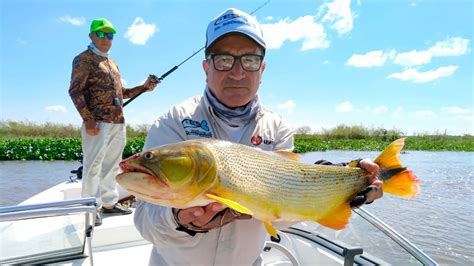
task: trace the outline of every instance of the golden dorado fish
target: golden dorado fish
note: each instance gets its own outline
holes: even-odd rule
[[[349,203],[354,196],[369,185],[369,173],[361,168],[353,167],[340,167],[299,163],[297,154],[282,151],[266,152],[247,146],[226,141],[211,139],[201,139],[168,144],[133,155],[119,164],[123,171],[116,179],[118,183],[138,198],[151,203],[181,209],[196,206],[201,206],[217,201],[239,212],[248,214],[264,222],[266,229],[271,235],[276,236],[276,231],[272,225],[271,221],[315,221],[332,229],[343,229],[349,221],[351,210]],[[419,191],[418,186],[419,181],[413,173],[402,166],[399,160],[399,154],[404,145],[404,138],[392,142],[378,157],[374,162],[380,166],[379,176],[384,182],[383,191],[402,196],[412,197]]]

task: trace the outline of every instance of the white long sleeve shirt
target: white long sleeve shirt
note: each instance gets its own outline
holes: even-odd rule
[[[201,233],[191,236],[184,232],[175,230],[178,225],[174,219],[170,208],[138,201],[134,217],[135,225],[143,237],[154,245],[150,259],[150,265],[255,265],[261,264],[260,254],[268,237],[262,222],[256,219],[242,220],[236,220],[220,228],[214,229],[206,233]],[[198,96],[189,99],[185,102],[174,107],[158,119],[148,132],[144,149],[148,149],[162,145],[191,139],[212,138],[235,141],[240,138],[240,143],[268,151],[275,150],[293,150],[293,131],[280,116],[262,108],[257,113],[256,118],[237,132],[229,132],[219,121],[205,97]]]

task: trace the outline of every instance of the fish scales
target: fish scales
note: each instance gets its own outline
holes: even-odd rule
[[[349,221],[351,211],[349,202],[355,194],[369,185],[368,172],[359,168],[305,164],[282,157],[295,158],[291,153],[277,152],[281,157],[272,152],[262,152],[248,146],[219,140],[203,139],[185,141],[162,146],[136,154],[120,163],[123,172],[116,178],[118,183],[139,198],[154,204],[183,209],[195,206],[204,206],[210,202],[217,201],[237,211],[248,214],[263,222],[268,233],[276,238],[277,232],[270,222],[275,221],[315,221],[330,228],[338,230],[344,228]],[[384,192],[405,197],[414,197],[419,191],[418,178],[400,163],[399,156],[406,140],[402,138],[391,143],[374,161],[380,169],[377,174],[384,179],[383,188]]]
[[[333,208],[335,204],[346,201],[368,184],[368,176],[366,171],[347,168],[304,164],[267,153],[259,153],[257,159],[254,148],[245,146],[229,145],[212,140],[210,147],[217,161],[219,179],[223,188],[227,189],[237,201],[250,208],[271,208],[278,217],[282,213],[289,214],[289,216],[308,216],[312,218],[316,218]],[[286,220],[290,217],[279,217]],[[248,206],[257,203],[258,206]],[[341,195],[341,191],[347,192]]]

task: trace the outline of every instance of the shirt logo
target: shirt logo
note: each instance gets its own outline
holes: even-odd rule
[[[193,135],[201,137],[211,138],[212,137],[212,133],[211,133],[206,120],[202,120],[201,122],[189,119],[185,119],[181,121],[181,122],[185,131],[186,135]]]
[[[258,146],[256,145],[260,145],[262,143],[263,139],[261,136],[255,135],[256,136],[252,136],[251,141],[252,144]]]
[[[188,128],[199,128],[203,129],[203,130],[208,132],[209,130],[206,120],[203,120],[200,122],[189,119],[183,119],[181,123],[185,129]]]
[[[257,146],[261,144],[270,145],[274,144],[274,139],[263,139],[263,137],[258,135],[255,135],[251,137],[251,143],[256,146]]]

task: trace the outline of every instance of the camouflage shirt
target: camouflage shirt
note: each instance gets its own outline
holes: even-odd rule
[[[123,99],[132,97],[140,93],[145,87],[139,86],[129,89],[123,88],[118,67],[113,59],[97,55],[88,49],[74,58],[72,68],[71,81],[69,90],[69,94],[77,110],[84,121],[91,120],[112,123],[124,123],[123,108]]]

